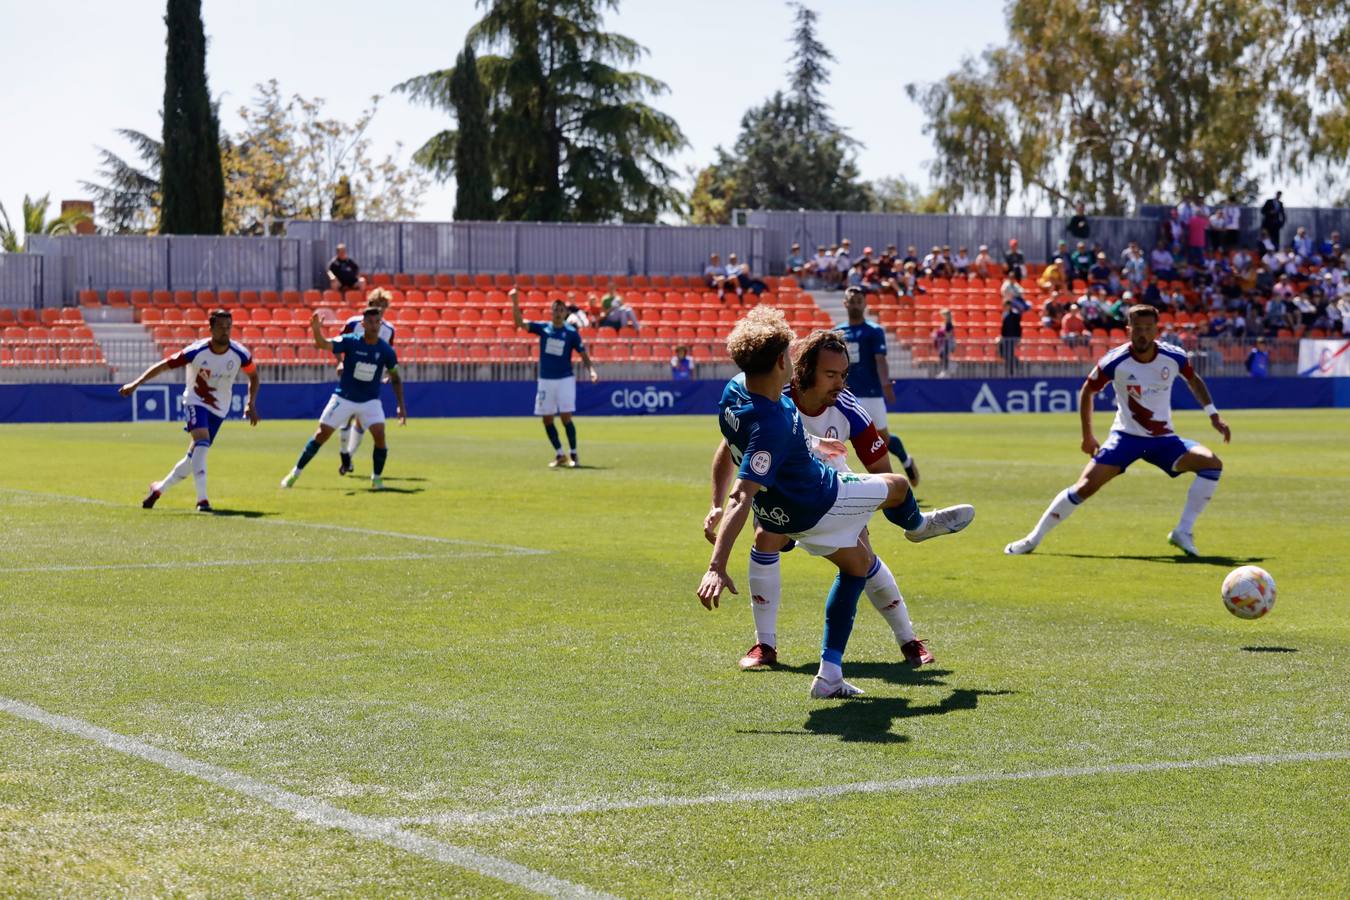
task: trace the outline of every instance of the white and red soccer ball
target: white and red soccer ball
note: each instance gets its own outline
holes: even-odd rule
[[[1276,600],[1276,584],[1268,572],[1258,566],[1246,565],[1233,570],[1224,578],[1221,594],[1224,605],[1233,615],[1246,619],[1260,618],[1270,611]]]

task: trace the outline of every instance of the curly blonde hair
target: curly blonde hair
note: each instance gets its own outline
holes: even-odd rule
[[[728,354],[741,370],[748,375],[762,374],[770,371],[778,359],[796,337],[781,310],[773,306],[762,305],[755,307],[736,323],[727,340]]]
[[[388,291],[381,287],[377,287],[368,292],[366,300],[368,306],[377,306],[382,309],[388,307],[392,300],[392,294]]]

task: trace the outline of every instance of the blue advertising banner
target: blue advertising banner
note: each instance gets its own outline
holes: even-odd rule
[[[112,422],[181,420],[182,388],[176,385],[143,385],[132,398],[121,398],[114,385],[0,385],[0,423],[43,422]],[[896,412],[1044,413],[1076,411],[1080,378],[1048,378],[1044,379],[987,379],[904,380],[896,382]],[[715,414],[724,381],[655,382],[578,383],[577,416]],[[536,387],[535,382],[425,382],[408,384],[405,389],[410,415],[418,418],[532,416]],[[1350,378],[1215,378],[1207,381],[1219,409],[1350,407]],[[266,419],[317,419],[334,388],[331,383],[263,385],[259,398],[259,412]],[[1174,390],[1173,401],[1177,409],[1199,408],[1188,390],[1182,385]],[[242,413],[245,385],[236,384],[232,409],[235,416]],[[1110,388],[1095,399],[1099,411],[1115,408]],[[393,413],[392,391],[384,389],[385,411]]]

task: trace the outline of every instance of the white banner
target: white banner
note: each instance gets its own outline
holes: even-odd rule
[[[1350,340],[1302,339],[1299,346],[1298,375],[1305,377],[1350,377]]]

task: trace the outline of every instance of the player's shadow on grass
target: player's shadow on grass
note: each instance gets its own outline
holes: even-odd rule
[[[1113,554],[1054,553],[1038,553],[1038,555],[1098,560],[1125,560],[1155,562],[1188,565],[1219,565],[1231,567],[1242,565],[1262,563],[1266,561],[1266,557],[1251,557],[1241,558],[1219,555],[1203,555],[1196,557],[1174,554],[1131,555]]]
[[[912,740],[906,735],[892,733],[895,721],[922,716],[943,715],[951,712],[976,709],[980,696],[993,696],[1014,693],[1004,690],[954,689],[950,695],[937,704],[913,706],[908,698],[889,698],[864,696],[811,710],[801,730],[769,731],[745,731],[740,733],[787,735],[802,734],[837,736],[842,742],[906,743]],[[850,676],[856,675],[856,666],[850,666]]]
[[[420,487],[410,488],[404,488],[393,486],[387,484],[379,490],[373,490],[369,488],[364,488],[349,490],[345,492],[346,496],[354,496],[366,494],[417,494],[425,491],[425,488]]]
[[[423,477],[409,476],[385,476],[383,480],[387,483],[390,482],[425,482],[429,479]]]
[[[849,662],[847,675],[851,678],[880,680],[892,684],[905,686],[944,685],[943,677],[952,674],[951,670],[936,668],[930,666],[915,668],[907,663],[896,661]],[[814,675],[818,669],[818,663],[808,663],[795,666],[775,666],[776,670],[787,671],[809,675]]]
[[[1299,649],[1290,647],[1271,645],[1265,645],[1261,646],[1244,646],[1239,648],[1245,652],[1254,653],[1281,654],[1297,653]]]
[[[258,510],[231,509],[215,507],[212,511],[211,515],[215,517],[240,517],[253,519],[276,515],[275,512],[262,511]]]

